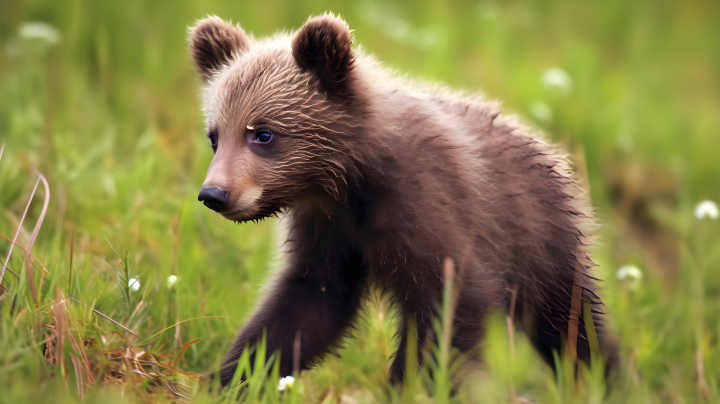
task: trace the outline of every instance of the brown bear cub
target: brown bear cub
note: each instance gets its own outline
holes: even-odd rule
[[[393,75],[371,57],[352,47],[352,36],[346,23],[330,15],[309,19],[299,31],[264,39],[252,38],[241,29],[214,16],[201,21],[191,30],[191,55],[205,83],[203,97],[208,136],[215,154],[197,199],[229,220],[241,222],[282,215],[287,232],[284,265],[259,307],[241,331],[220,370],[221,384],[230,383],[242,350],[260,340],[265,329],[269,353],[281,349],[280,372],[285,375],[308,366],[346,333],[371,286],[391,295],[402,317],[401,325],[414,316],[419,347],[434,340],[432,327],[443,293],[443,263],[447,257],[456,263],[459,285],[452,344],[461,351],[475,356],[483,334],[483,319],[490,309],[514,310],[516,325],[527,333],[543,357],[552,365],[554,352],[575,339],[577,356],[587,362],[591,356],[580,303],[599,304],[590,270],[593,265],[588,255],[591,219],[583,193],[563,156],[516,119],[499,114],[497,104],[443,89],[412,84]],[[399,346],[389,374],[392,381],[403,381],[406,333],[403,325],[398,332]],[[603,331],[600,311],[593,310],[600,346],[610,364],[616,360],[616,351]]]

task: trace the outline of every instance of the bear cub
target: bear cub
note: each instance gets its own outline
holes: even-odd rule
[[[352,46],[352,34],[344,21],[329,14],[309,19],[297,32],[260,39],[248,35],[239,27],[212,16],[201,21],[191,30],[190,52],[204,83],[202,95],[208,135],[214,154],[198,199],[228,220],[242,222],[281,215],[288,234],[284,246],[284,267],[275,276],[270,290],[240,332],[220,370],[221,383],[226,386],[233,377],[239,357],[246,346],[252,347],[266,331],[268,354],[281,349],[280,371],[284,376],[311,364],[346,334],[371,287],[385,291],[401,313],[398,348],[388,378],[401,383],[405,366],[406,320],[414,319],[420,353],[425,344],[436,342],[431,328],[443,294],[443,266],[447,259],[455,263],[458,285],[452,345],[474,358],[483,336],[483,318],[491,309],[512,310],[516,326],[526,332],[541,355],[552,365],[554,351],[562,351],[565,345],[582,360],[589,361],[590,351],[581,304],[600,305],[590,271],[593,264],[588,254],[592,219],[584,195],[565,158],[517,119],[499,113],[499,104],[441,88],[411,83],[392,74],[372,58]],[[609,364],[616,362],[617,352],[602,325],[602,312],[592,310],[599,342]]]

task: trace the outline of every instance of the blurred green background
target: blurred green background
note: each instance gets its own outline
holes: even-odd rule
[[[453,396],[449,401],[520,402],[516,395],[537,402],[720,402],[720,224],[710,202],[704,215],[695,208],[703,201],[720,201],[720,3],[716,1],[446,1],[201,1],[4,1],[0,2],[0,168],[0,235],[13,239],[39,172],[48,178],[51,198],[33,253],[46,269],[34,264],[34,299],[22,251],[15,249],[7,266],[22,278],[5,273],[0,308],[0,402],[78,401],[79,393],[71,354],[89,359],[83,387],[89,401],[172,401],[175,396],[129,373],[123,378],[113,376],[109,352],[138,345],[178,371],[204,373],[217,364],[257,299],[259,290],[276,257],[275,221],[236,226],[203,207],[195,199],[212,154],[204,133],[199,97],[199,81],[187,53],[188,26],[210,13],[240,23],[245,30],[259,37],[300,27],[307,18],[330,10],[348,21],[358,46],[408,78],[445,84],[503,101],[505,113],[517,113],[567,151],[592,198],[601,228],[594,253],[610,325],[621,340],[624,372],[607,392],[596,368],[578,383],[556,375],[535,356],[524,337],[517,335],[512,356],[501,314],[493,316],[485,345],[487,370],[472,380],[469,396]],[[385,385],[384,378],[392,348],[393,321],[380,298],[361,322],[353,340],[313,371],[306,372],[290,394],[258,393],[257,401],[338,402],[443,401],[418,385],[409,393]],[[72,334],[78,339],[97,338],[94,345],[77,349],[67,341],[58,363],[44,357],[46,346],[59,325],[58,303],[69,294],[87,305],[65,304]],[[45,194],[40,184],[17,243],[27,247]],[[188,384],[193,401],[225,400],[198,387],[195,376],[176,373],[168,378]],[[90,312],[92,306],[140,333],[141,340],[119,338],[120,328]],[[11,244],[0,237],[2,263]],[[216,316],[194,320],[161,332],[180,320]],[[158,338],[142,345],[137,343],[159,332]],[[132,277],[140,284],[136,291],[127,285]]]

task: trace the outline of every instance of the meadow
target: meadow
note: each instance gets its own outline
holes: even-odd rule
[[[557,0],[467,1],[362,1],[350,2],[267,0],[262,2],[177,0],[172,2],[4,0],[0,5],[0,265],[7,263],[0,285],[0,402],[227,402],[302,403],[479,402],[488,403],[720,403],[720,225],[715,202],[720,202],[720,2],[699,0],[571,2]],[[522,334],[508,335],[503,313],[492,314],[483,346],[486,367],[453,395],[448,387],[455,368],[454,355],[417,371],[403,388],[387,385],[386,378],[396,320],[382,297],[372,303],[354,335],[315,368],[300,374],[280,392],[280,376],[272,362],[255,364],[269,370],[254,373],[246,385],[223,391],[208,389],[207,379],[256,303],[260,288],[276,263],[277,220],[235,225],[204,207],[196,198],[213,153],[205,136],[199,98],[199,82],[187,52],[188,27],[209,13],[235,21],[258,37],[300,27],[307,18],[330,10],[348,21],[359,47],[401,74],[502,100],[504,112],[517,114],[566,150],[593,202],[600,227],[593,251],[609,326],[618,336],[622,351],[622,373],[606,383],[600,365],[582,369],[576,379],[570,358],[558,358],[558,375],[543,363]]]

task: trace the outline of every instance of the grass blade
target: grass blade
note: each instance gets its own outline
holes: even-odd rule
[[[93,308],[92,311],[102,316],[108,320],[119,326],[125,330],[138,337],[140,337],[140,335],[136,332],[131,330],[115,320],[104,314],[96,309]],[[67,298],[79,304],[83,305],[83,303],[69,296]]]
[[[41,227],[49,204],[50,196],[50,191],[48,183],[45,177],[41,174],[39,174],[38,182],[42,181],[45,191],[45,199],[43,203],[43,207],[34,228],[25,253],[25,263],[28,276],[28,281],[33,299],[34,299],[35,307],[39,307],[39,298],[37,294],[34,278],[34,272],[32,262],[29,258],[31,251]],[[28,205],[29,208],[30,201]],[[41,278],[42,280],[42,273]]]
[[[34,187],[25,209],[24,213],[19,222],[17,230],[7,254],[5,262],[0,273],[0,284],[2,281],[14,247],[16,245],[17,239],[21,231],[23,223],[30,207],[31,203],[33,199],[38,185],[40,181],[39,178]]]
[[[145,345],[151,342],[158,337],[164,332],[182,323],[188,322],[190,321],[203,319],[220,318],[229,318],[226,316],[208,316],[202,317],[192,318],[180,321],[172,325],[167,327],[160,331],[152,335],[138,344],[139,346]],[[133,333],[136,335],[138,334]]]
[[[196,342],[200,341],[200,339],[196,339],[194,340],[189,342],[184,345],[181,351],[177,357],[174,362],[175,363],[177,364],[182,357],[186,349],[191,345]]]

